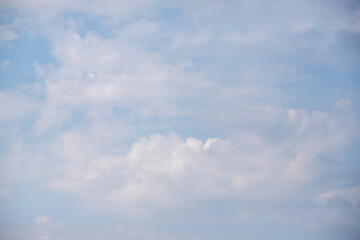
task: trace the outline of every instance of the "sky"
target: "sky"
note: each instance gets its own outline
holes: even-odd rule
[[[162,240],[359,240],[360,233],[360,2],[355,0],[201,0],[195,1],[135,0],[131,1],[105,0],[0,0],[0,239],[9,240]]]

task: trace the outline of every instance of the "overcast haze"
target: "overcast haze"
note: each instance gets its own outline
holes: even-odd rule
[[[360,236],[360,96],[360,2],[355,0],[223,0],[176,1],[154,0],[117,1],[113,0],[0,0],[0,238],[6,240],[238,240],[358,240]]]

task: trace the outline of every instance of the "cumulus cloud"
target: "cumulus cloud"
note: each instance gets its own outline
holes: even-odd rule
[[[320,180],[327,174],[324,168],[328,167],[327,159],[337,162],[341,161],[339,155],[343,150],[356,135],[350,134],[349,130],[354,128],[351,122],[331,117],[321,112],[314,112],[310,114],[305,111],[290,109],[284,121],[284,131],[287,136],[275,144],[259,135],[242,133],[234,139],[223,139],[210,138],[204,142],[200,139],[192,138],[183,139],[173,132],[167,135],[152,135],[148,138],[141,138],[133,143],[126,154],[104,156],[92,154],[87,156],[87,151],[80,150],[82,145],[70,144],[78,154],[73,152],[63,156],[69,160],[67,169],[77,169],[77,172],[69,173],[66,179],[57,179],[48,186],[52,188],[67,191],[83,193],[90,190],[97,195],[111,201],[120,207],[130,205],[136,208],[146,203],[162,208],[170,205],[175,206],[181,206],[190,204],[194,201],[216,199],[249,199],[257,200],[290,197],[282,194],[289,191],[297,194],[293,186],[302,187]],[[110,187],[115,181],[117,186]],[[76,138],[72,137],[71,142]]]

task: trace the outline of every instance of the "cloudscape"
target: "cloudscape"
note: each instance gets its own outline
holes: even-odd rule
[[[360,4],[358,0],[197,0],[134,0],[130,1],[116,0],[0,0],[0,239],[9,240],[315,240],[359,240],[360,232]]]

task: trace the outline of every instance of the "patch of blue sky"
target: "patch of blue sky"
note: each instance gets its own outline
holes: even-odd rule
[[[357,95],[360,87],[356,79],[354,78],[347,79],[340,76],[337,77],[325,72],[320,71],[319,73],[315,73],[320,70],[315,70],[315,72],[311,71],[307,71],[310,75],[311,79],[305,79],[302,81],[288,82],[279,84],[277,87],[287,92],[287,98],[282,102],[282,106],[288,108],[305,108],[309,110],[329,110],[338,102],[345,99],[350,99],[356,102],[358,101]],[[356,111],[351,113],[359,114]],[[328,79],[325,75],[329,75]]]
[[[99,36],[103,38],[108,38],[113,37],[114,31],[113,33],[114,27],[112,24],[108,24],[108,19],[104,16],[94,16],[84,13],[80,11],[67,11],[62,13],[61,17],[63,20],[64,29],[75,27],[75,29],[80,36],[84,36],[89,32],[95,32]],[[118,23],[118,28],[124,25],[122,22]]]
[[[226,138],[227,136],[226,131],[224,131],[221,127],[219,128],[214,127],[210,125],[211,124],[204,122],[200,122],[204,120],[202,120],[191,117],[185,117],[187,116],[169,120],[169,124],[170,128],[164,130],[169,131],[173,131],[185,138],[188,137],[193,137],[205,141],[209,138],[213,138],[215,137],[222,138]]]
[[[79,11],[66,11],[61,14],[61,18],[64,19],[63,23],[65,28],[71,27],[71,21],[75,19],[75,24],[77,24],[77,30],[80,35],[84,36],[87,32],[92,31],[98,35],[104,38],[109,38],[114,36],[114,30],[121,29],[127,25],[144,19],[150,21],[161,22],[162,26],[162,30],[170,30],[181,29],[186,24],[190,25],[190,21],[185,22],[180,10],[176,8],[160,8],[158,11],[160,12],[159,16],[157,15],[148,14],[139,15],[133,18],[125,19],[119,19],[119,21],[111,21],[108,17],[100,15],[96,16]]]
[[[307,54],[314,59],[309,58],[309,64],[314,64],[317,60],[321,63],[325,64],[330,68],[337,71],[345,73],[359,73],[360,59],[360,47],[358,43],[360,40],[360,33],[355,32],[344,31],[340,31],[336,36],[333,43],[328,46],[328,48],[321,50],[315,49],[311,52]],[[304,54],[299,54],[300,57]]]
[[[240,221],[230,217],[236,211],[240,209],[234,210],[234,208],[229,209],[228,215],[223,213],[227,211],[223,204],[218,204],[213,206],[213,209],[207,209],[207,211],[202,213],[198,212],[200,218],[193,217],[189,217],[178,212],[171,217],[168,217],[167,221],[159,221],[153,220],[151,224],[155,228],[171,231],[174,235],[186,238],[186,236],[196,236],[201,239],[205,238],[210,239],[217,239],[221,238],[226,239],[298,239],[303,239],[306,237],[314,237],[314,231],[304,231],[293,223],[286,221],[276,220],[278,221],[267,220],[264,213],[263,219],[257,217],[253,217],[246,220]],[[216,212],[211,212],[216,209],[222,214],[217,216]],[[197,215],[197,213],[192,212],[192,216]],[[239,205],[243,203],[238,203]]]
[[[41,186],[42,182],[32,181],[27,181],[29,182],[14,183],[6,187],[10,190],[7,198],[1,199],[0,210],[1,208],[0,223],[33,224],[36,217],[44,214],[49,215],[57,219],[61,219],[74,222],[78,221],[86,223],[93,218],[88,216],[88,213],[82,208],[78,206],[75,198],[70,195],[60,193],[56,191],[52,191]]]
[[[342,155],[340,161],[337,165],[337,170],[334,177],[338,178],[339,179],[344,179],[343,184],[347,185],[349,188],[349,184],[352,188],[352,186],[356,186],[360,180],[360,146],[359,148],[360,144],[359,145],[360,140],[356,140],[358,141],[354,141],[353,146],[349,147],[345,153],[343,157]]]
[[[8,25],[12,23],[17,19],[18,19],[19,15],[19,14],[18,10],[7,7],[1,6],[0,11],[0,24],[4,25]]]
[[[0,61],[8,60],[10,63],[9,67],[0,72],[0,88],[3,90],[14,90],[19,87],[25,84],[29,84],[38,81],[38,78],[34,67],[34,63],[44,64],[49,63],[55,64],[55,60],[51,55],[51,51],[50,44],[48,39],[38,34],[34,36],[24,35],[23,37],[13,40],[10,45],[1,46],[0,51]]]
[[[70,194],[65,194],[55,190],[47,189],[42,182],[34,181],[29,181],[27,182],[16,183],[6,186],[9,190],[9,196],[4,199],[0,199],[0,210],[2,214],[0,216],[0,224],[33,224],[35,218],[39,216],[48,215],[55,220],[60,219],[73,225],[85,225],[106,226],[120,225],[124,227],[133,225],[140,226],[142,225],[141,221],[127,214],[119,214],[119,212],[106,211],[100,208],[98,210],[94,209],[89,210],[87,206],[81,205],[79,199]],[[87,201],[90,204],[97,204],[96,199]]]
[[[135,226],[139,227],[149,225],[145,217],[144,221],[134,216],[116,211],[109,211],[100,207],[96,209],[91,208],[91,204],[98,205],[97,199],[88,199],[89,206],[83,205],[78,197],[55,190],[48,189],[44,186],[43,182],[37,181],[22,182],[14,183],[6,186],[9,191],[7,198],[0,198],[0,224],[34,224],[34,219],[39,216],[47,215],[56,220],[60,219],[72,225],[93,225],[98,227],[120,225],[123,227],[130,226]]]
[[[159,15],[159,19],[161,19],[170,22],[177,22],[182,17],[184,13],[178,8],[174,7],[167,7],[162,9],[161,10]]]

